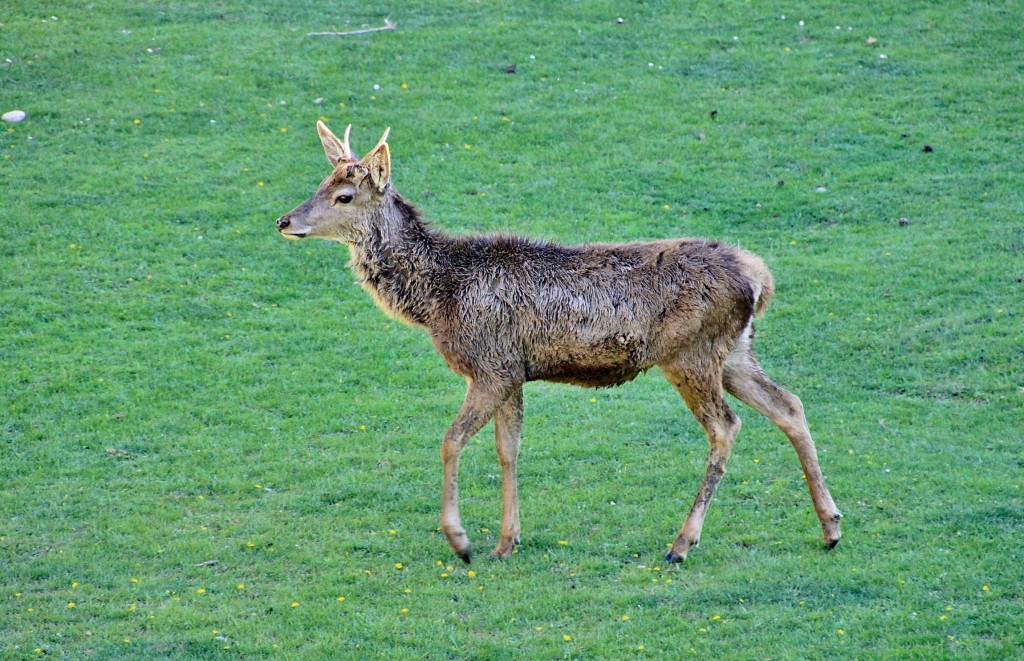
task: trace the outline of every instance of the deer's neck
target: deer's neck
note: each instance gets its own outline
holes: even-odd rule
[[[390,316],[413,325],[427,326],[437,304],[434,290],[431,285],[438,270],[439,258],[447,238],[430,228],[415,209],[395,192],[386,197],[380,209],[380,217],[373,220],[373,229],[365,239],[350,246],[352,258],[350,265],[359,278],[360,284],[371,293],[377,305]]]

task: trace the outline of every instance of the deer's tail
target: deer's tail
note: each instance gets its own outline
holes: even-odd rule
[[[747,251],[740,251],[739,258],[742,269],[750,280],[754,295],[754,316],[760,316],[764,314],[773,296],[775,288],[771,273],[761,258]]]

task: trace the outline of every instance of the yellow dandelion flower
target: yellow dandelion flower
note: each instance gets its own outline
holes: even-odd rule
[[[597,401],[598,400],[594,397],[593,397],[589,399],[590,404],[591,403],[596,403]]]
[[[399,570],[403,569],[403,564],[401,563],[396,563],[395,566],[395,568]]]
[[[408,594],[412,592],[412,589],[408,588],[406,588],[405,590],[404,588],[404,593]]]
[[[567,546],[570,543],[566,540],[560,540],[558,541],[559,545]]]
[[[257,184],[258,187],[264,187],[264,183],[263,181],[259,181]]]
[[[291,603],[291,607],[294,608],[298,607],[300,605],[299,602],[295,601]]]
[[[476,576],[476,572],[471,570],[467,572],[467,575],[468,577],[473,578]]]
[[[236,585],[236,589],[240,590],[245,589],[245,584],[243,583],[239,583]]]
[[[409,89],[409,87],[406,83],[402,83],[401,85],[401,89],[405,90]]]
[[[67,604],[67,608],[74,608],[76,607],[76,603],[74,602],[70,602]]]
[[[205,594],[206,591],[205,588],[199,588],[195,591],[199,594]]]
[[[987,592],[991,590],[990,589],[988,585],[983,585],[981,590]]]
[[[133,124],[138,125],[142,124],[140,119],[134,119],[133,122]]]
[[[440,576],[442,578],[448,578],[449,576],[449,574],[447,573],[441,573]]]
[[[405,607],[400,610],[401,613],[407,613],[409,612],[409,608]]]
[[[621,616],[621,620],[624,621],[628,621],[630,618],[628,614],[625,614]]]
[[[436,566],[444,566],[444,563],[441,561],[436,561]]]
[[[845,631],[842,629],[838,629],[837,631],[838,635],[842,636],[845,635]]]
[[[139,583],[139,579],[133,577],[133,578],[130,579],[131,584],[132,583]]]
[[[564,641],[568,642],[572,641],[572,636],[570,635],[564,635],[563,638]]]
[[[722,618],[722,616],[718,614],[717,614],[712,617],[712,620],[716,620],[715,621],[723,619]]]
[[[472,146],[467,144],[463,147],[467,150],[471,150],[472,148]]]
[[[337,601],[342,602],[346,600],[346,597],[344,596],[339,596],[337,599]]]

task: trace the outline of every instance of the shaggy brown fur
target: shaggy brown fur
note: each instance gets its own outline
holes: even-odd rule
[[[591,387],[618,386],[657,364],[707,432],[711,450],[706,475],[690,512],[666,559],[681,560],[698,542],[706,510],[721,477],[740,422],[723,398],[725,389],[772,420],[787,434],[799,455],[829,549],[839,541],[839,514],[824,483],[799,399],[776,385],[761,370],[753,350],[753,317],[764,312],[774,292],[772,276],[760,258],[738,248],[695,238],[640,243],[564,246],[513,237],[452,237],[430,227],[392,187],[387,133],[368,155],[359,161],[348,146],[348,129],[342,142],[318,122],[322,144],[334,169],[312,198],[276,221],[279,231],[288,238],[318,237],[347,243],[351,253],[350,266],[381,309],[404,322],[427,329],[436,348],[452,370],[466,379],[469,388],[463,405],[441,444],[444,474],[441,526],[453,550],[468,562],[471,549],[459,517],[457,498],[458,457],[468,440],[493,416],[503,479],[502,536],[492,555],[506,558],[520,541],[516,467],[522,418],[522,386],[529,380],[549,380]]]

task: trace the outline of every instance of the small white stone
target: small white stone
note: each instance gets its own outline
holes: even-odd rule
[[[375,84],[374,83],[373,88],[375,91],[379,91],[381,88],[379,84]]]
[[[879,59],[881,60],[885,60],[887,59],[887,55],[883,54],[879,54]]]
[[[815,189],[817,193],[823,193],[827,192],[827,188],[822,186],[820,186]]]
[[[23,121],[27,116],[26,112],[19,110],[13,110],[3,114],[1,118],[3,121],[15,123]]]

